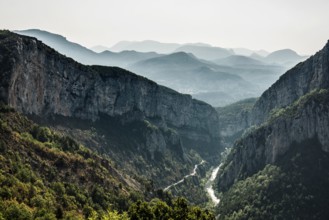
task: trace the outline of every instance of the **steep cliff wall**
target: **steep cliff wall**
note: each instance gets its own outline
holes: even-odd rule
[[[262,94],[262,95],[256,103],[252,111],[250,124],[259,124],[265,121],[270,114],[271,111],[277,108],[281,108],[290,105],[300,97],[315,89],[328,88],[329,86],[329,41],[323,49],[318,52],[313,56],[312,56],[304,62],[300,63],[280,77],[281,78]]]
[[[224,190],[233,184],[236,180],[243,179],[255,173],[264,168],[266,164],[274,164],[290,149],[293,144],[297,145],[306,140],[315,138],[319,140],[321,148],[324,152],[329,152],[329,137],[328,133],[329,127],[329,91],[324,89],[314,91],[302,97],[289,107],[279,110],[265,123],[251,132],[236,143],[232,150],[232,152],[227,159],[227,163],[223,167],[223,173],[219,179],[219,189]]]
[[[246,99],[229,105],[224,107],[220,107],[216,108],[218,114],[220,127],[220,133],[222,140],[226,147],[231,147],[236,139],[240,137],[246,128],[248,128],[250,119],[250,112],[254,105],[257,100],[256,98],[249,98],[251,99]]]
[[[257,101],[251,110],[239,113],[234,117],[226,117],[228,115],[219,111],[220,127],[220,132],[224,134],[224,136],[231,135],[233,140],[239,134],[251,126],[259,125],[266,121],[271,114],[273,112],[277,109],[291,105],[295,101],[300,97],[310,92],[315,89],[328,88],[329,86],[329,42],[325,47],[305,61],[300,63],[280,77],[280,79],[276,82],[268,89],[267,89]],[[224,109],[231,106],[229,106],[222,108]],[[240,104],[238,102],[234,105]]]
[[[141,128],[133,134],[145,142],[136,144],[136,146],[142,146],[144,150],[150,151],[174,148],[181,152],[186,152],[190,149],[194,149],[201,155],[210,157],[215,152],[220,151],[219,139],[218,118],[216,112],[211,106],[200,101],[194,100],[188,95],[182,95],[172,90],[158,85],[151,81],[119,68],[95,66],[84,66],[58,53],[34,38],[22,36],[8,32],[0,32],[0,100],[13,107],[24,114],[41,118],[65,117],[68,121],[74,118],[89,121],[108,124],[108,129],[116,130],[114,120],[123,129],[129,129],[121,131],[121,136],[131,128],[125,125],[138,121],[142,122],[146,121]],[[135,137],[125,137],[133,142],[137,142]],[[189,155],[176,155],[182,157],[185,162]]]
[[[3,81],[1,88],[8,94],[2,95],[2,99],[7,101],[12,106],[25,113],[32,114],[56,114],[94,120],[98,119],[101,112],[110,116],[122,115],[139,111],[146,117],[160,117],[167,123],[179,127],[185,126],[202,130],[206,130],[216,137],[218,129],[216,125],[217,117],[215,111],[207,104],[194,100],[188,95],[182,95],[170,89],[160,86],[153,82],[121,69],[92,66],[84,66],[64,57],[32,38],[14,36],[14,37],[3,39],[1,43],[11,51],[11,70],[6,73],[7,78],[3,77],[5,73],[1,72]],[[0,61],[4,61],[5,57]]]
[[[295,143],[299,144],[306,140],[314,138],[318,139],[322,149],[325,153],[329,151],[329,138],[328,134],[329,126],[328,108],[329,108],[328,99],[329,95],[327,90],[329,87],[329,42],[324,48],[306,61],[299,64],[285,74],[260,97],[249,114],[249,125],[253,125],[245,135],[240,140],[236,142],[229,157],[228,157],[219,180],[219,187],[222,191],[228,189],[236,180],[243,179],[255,173],[264,168],[266,164],[275,164],[291,147]]]
[[[276,111],[276,110],[290,105],[299,98],[315,89],[328,88],[329,84],[329,42],[325,47],[307,60],[298,64],[293,68],[280,77],[280,79],[276,82],[268,89],[267,89],[251,108],[246,111],[242,109],[238,112],[241,102],[234,103],[232,105],[217,109],[219,115],[220,131],[223,137],[227,139],[228,147],[247,129],[252,126],[257,126],[263,123],[270,117],[271,113]]]

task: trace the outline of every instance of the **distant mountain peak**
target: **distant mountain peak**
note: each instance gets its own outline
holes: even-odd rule
[[[107,50],[108,51],[111,49],[105,46],[99,45],[95,45],[97,46],[94,46],[88,49],[94,50],[92,51],[99,53],[103,52]]]
[[[181,51],[177,52],[175,52],[171,54],[168,55],[168,57],[183,58],[187,58],[185,57],[196,59],[194,55],[192,53],[188,53]]]
[[[61,35],[57,34],[47,31],[39,29],[28,29],[26,30],[16,30],[13,32],[20,34],[26,34],[24,35],[32,34],[30,35],[35,34],[42,35],[54,38],[57,38],[61,40],[67,40],[67,38]]]
[[[289,66],[291,67],[307,58],[307,56],[301,56],[295,51],[291,49],[280,49],[282,50],[278,50],[271,53],[267,56],[265,57],[265,61],[270,62],[268,63],[280,64],[285,66]]]
[[[278,54],[283,54],[288,55],[299,56],[296,51],[295,51],[291,49],[287,48],[288,49],[283,49],[275,51],[269,54],[268,56],[272,56]]]
[[[218,47],[201,46],[197,45],[183,45],[175,50],[175,52],[177,52],[181,51],[194,54],[197,57],[201,59],[208,60],[213,60],[221,58],[227,57],[234,54],[234,52],[230,50],[224,48]]]
[[[248,57],[241,55],[231,55],[231,56],[221,59],[214,61],[218,64],[223,65],[235,66],[246,65],[264,65],[264,63],[256,59],[249,57]]]
[[[161,65],[169,65],[169,66],[173,65],[182,64],[184,63],[184,65],[189,64],[187,65],[198,66],[202,65],[204,64],[193,55],[194,54],[183,52],[177,52],[170,54],[145,60],[143,60],[135,64],[134,66],[138,66],[148,64],[154,63],[153,64],[157,63]]]
[[[16,33],[23,35],[34,37],[61,53],[78,61],[84,64],[90,65],[95,64],[100,65],[125,67],[133,63],[146,59],[159,56],[158,54],[154,53],[144,53],[133,51],[127,51],[116,53],[111,51],[107,48],[102,47],[99,52],[95,52],[95,47],[94,51],[76,43],[68,41],[66,38],[60,35],[36,29],[29,29],[31,30],[16,31]]]

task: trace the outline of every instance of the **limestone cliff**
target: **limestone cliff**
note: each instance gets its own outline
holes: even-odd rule
[[[264,168],[266,164],[274,164],[289,151],[293,144],[297,145],[301,143],[305,140],[316,139],[318,140],[324,152],[329,152],[329,137],[328,133],[329,125],[329,94],[328,90],[316,90],[302,97],[292,105],[286,108],[276,111],[268,121],[252,131],[247,135],[238,141],[234,146],[231,153],[227,159],[226,163],[223,167],[223,173],[219,179],[219,188],[225,190],[237,180],[246,178]]]
[[[329,42],[323,49],[303,63],[299,64],[285,74],[260,97],[249,114],[250,121],[249,122],[249,131],[239,140],[235,144],[232,151],[223,167],[222,173],[219,179],[219,190],[227,190],[235,181],[248,177],[264,168],[266,164],[274,164],[288,152],[292,145],[301,143],[305,140],[314,138],[318,140],[324,152],[329,152],[329,138],[328,134],[329,126],[329,119],[328,115],[329,103],[328,99],[329,95],[328,91],[329,87]]]
[[[250,124],[259,124],[265,121],[270,114],[272,110],[290,105],[300,97],[310,92],[315,89],[328,88],[329,86],[329,41],[324,48],[305,61],[300,63],[280,77],[281,78],[262,94],[262,95],[256,103],[252,111]]]
[[[300,63],[280,77],[278,81],[273,84],[270,88],[266,90],[249,111],[236,112],[236,109],[232,109],[236,114],[232,117],[222,112],[222,109],[219,109],[220,127],[220,132],[224,134],[224,136],[231,136],[233,139],[249,127],[252,126],[259,125],[266,121],[272,112],[276,110],[290,105],[300,97],[310,92],[315,89],[328,88],[329,84],[329,42],[325,47],[313,56],[312,56],[304,62]],[[238,106],[242,104],[238,102],[238,103],[223,108],[224,111],[231,110],[233,106]]]
[[[135,132],[133,137],[122,137],[119,143],[123,143],[125,138],[131,143],[136,142],[136,148],[140,147],[154,155],[155,148],[160,152],[164,153],[174,147],[183,155],[176,155],[188,164],[192,165],[184,153],[192,149],[196,150],[199,154],[205,157],[213,155],[212,152],[220,151],[219,139],[218,118],[215,110],[209,105],[193,99],[188,95],[183,95],[170,89],[160,86],[149,80],[119,68],[96,66],[84,66],[58,53],[34,38],[19,35],[4,31],[0,35],[0,100],[21,112],[32,117],[36,116],[43,119],[56,118],[60,117],[67,121],[74,119],[78,119],[94,123],[102,123],[108,125],[107,130],[112,130],[124,136],[125,132]],[[142,122],[141,127],[132,131],[128,125],[137,121]],[[127,130],[116,131],[115,125]],[[138,142],[138,137],[143,142]]]
[[[247,99],[225,106],[216,108],[218,113],[220,128],[220,133],[222,140],[226,147],[231,147],[236,139],[240,137],[244,131],[249,125],[250,118],[250,112],[254,105],[257,100],[256,98]]]

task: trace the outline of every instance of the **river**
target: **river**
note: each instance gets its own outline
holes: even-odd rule
[[[197,175],[196,174],[196,173],[198,166],[202,165],[202,164],[206,162],[203,159],[200,163],[195,165],[194,168],[191,173],[185,176],[180,180],[170,185],[165,188],[164,187],[164,191],[167,191],[172,187],[184,182],[185,179],[189,177]]]
[[[210,178],[209,178],[207,182],[206,181],[205,189],[215,206],[218,204],[219,204],[220,200],[215,194],[213,187],[214,180],[216,179],[217,175],[219,170],[222,165],[222,162],[220,165],[212,169]]]
[[[209,178],[206,183],[205,188],[205,190],[208,194],[215,206],[220,203],[220,199],[216,197],[213,187],[213,184],[215,180],[219,170],[222,165],[222,162],[220,165],[214,168],[212,168],[210,177]],[[185,176],[180,180],[164,188],[164,191],[168,191],[170,188],[175,186],[184,182],[186,178],[196,175],[198,166],[199,166],[206,162],[203,159],[200,163],[195,165],[194,168],[191,173]]]

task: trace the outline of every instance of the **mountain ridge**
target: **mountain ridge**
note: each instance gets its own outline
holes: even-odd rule
[[[65,37],[45,31],[35,29],[30,30],[16,31],[16,33],[28,36],[35,37],[42,41],[46,44],[55,49],[59,52],[80,62],[87,65],[99,65],[116,66],[125,67],[135,62],[148,58],[160,56],[159,54],[153,53],[144,53],[133,51],[131,52],[127,51],[118,53],[109,51],[101,53],[95,52],[79,44],[72,42],[68,41]],[[127,55],[130,53],[130,56]]]
[[[39,126],[9,107],[1,104],[0,109],[0,160],[1,174],[0,216],[7,219],[33,219],[32,216],[42,218],[52,219],[69,218],[73,216],[80,219],[91,217],[92,212],[103,213],[111,208],[118,210],[125,210],[129,207],[129,203],[136,201],[137,197],[142,198],[146,195],[144,185],[117,169],[112,161],[80,145],[72,138],[53,131],[46,127]]]
[[[219,66],[213,63],[206,61],[197,59],[194,55],[183,52],[179,52],[177,53],[171,54],[138,62],[127,68],[130,70],[153,80],[159,83],[184,93],[192,94],[192,97],[201,98],[214,106],[223,105],[233,99],[237,100],[242,97],[248,98],[255,95],[258,88],[246,80],[242,77],[232,73],[233,71],[231,67],[227,66]],[[212,96],[213,93],[223,94],[219,96]]]
[[[59,130],[64,127],[61,131],[74,137],[84,136],[90,139],[84,142],[91,144],[93,149],[101,150],[109,155],[120,166],[130,167],[133,172],[154,179],[155,187],[160,187],[183,175],[201,157],[213,164],[217,159],[214,152],[221,151],[218,129],[218,119],[215,110],[209,105],[203,102],[194,100],[188,95],[183,95],[171,89],[160,86],[149,80],[119,68],[96,66],[84,66],[69,58],[63,56],[34,38],[19,35],[4,31],[0,35],[0,52],[2,56],[0,62],[0,72],[2,80],[0,84],[0,100],[21,112],[26,114],[33,118],[43,118],[46,123],[52,125],[54,120],[60,123],[54,127]],[[120,160],[124,153],[131,155],[140,155],[140,157],[135,156],[129,161]],[[183,168],[179,170],[173,170],[178,163]],[[96,130],[96,137],[94,135],[93,126]],[[67,127],[67,122],[72,125],[72,127]],[[125,137],[125,132],[130,135]]]
[[[224,48],[216,47],[203,46],[189,45],[184,45],[180,47],[179,47],[174,51],[177,52],[182,52],[191,53],[195,55],[197,57],[201,59],[209,60],[213,60],[222,58],[227,57],[234,54],[234,52],[230,50]]]
[[[215,60],[214,62],[217,64],[224,65],[235,66],[252,65],[264,65],[266,64],[261,61],[260,60],[245,56],[239,55],[231,55],[231,56],[224,58]]]
[[[258,96],[280,76],[285,71],[287,67],[269,65],[259,66],[249,65],[237,66],[222,66],[214,64],[210,61],[199,59],[194,61],[200,64],[200,62],[209,67],[219,74],[216,75],[231,74],[240,76],[243,80],[238,82],[231,82],[219,84],[215,86],[210,90],[197,84],[193,80],[189,85],[181,82],[185,80],[179,77],[169,80],[165,78],[158,78],[153,74],[154,70],[149,70],[141,68],[136,70],[131,68],[134,64],[154,58],[168,56],[152,52],[144,53],[133,51],[123,51],[119,53],[115,53],[110,51],[104,51],[101,53],[96,53],[81,46],[64,40],[64,42],[57,42],[50,45],[57,50],[77,60],[86,64],[114,66],[117,66],[131,70],[145,76],[153,75],[151,79],[159,83],[184,93],[192,94],[194,98],[199,98],[214,106],[223,106],[245,98]],[[185,68],[183,64],[177,65],[175,69],[170,71],[166,70],[169,67],[162,65],[157,72],[166,75],[171,75],[176,74],[180,76],[184,73],[178,70]],[[46,39],[52,33],[44,32],[47,36],[43,37],[38,36],[39,30],[34,30],[38,33],[25,34],[34,36],[46,43],[53,43]],[[184,46],[195,47],[212,48],[211,45],[198,43],[194,44],[187,44]],[[199,75],[206,75],[210,73],[199,72]],[[215,84],[208,78],[207,83]],[[75,52],[75,46],[78,46],[78,52]],[[248,92],[242,92],[239,86]],[[232,87],[228,87],[228,83],[232,83]],[[189,74],[195,75],[195,71]],[[213,77],[213,72],[210,77]]]
[[[320,204],[316,207],[308,207],[308,201],[305,195],[311,195],[314,203],[327,203],[328,199],[324,193],[324,185],[328,182],[326,171],[323,167],[329,165],[329,138],[327,133],[329,122],[328,112],[329,108],[329,42],[324,48],[308,59],[289,70],[259,98],[244,118],[248,118],[247,130],[235,143],[220,172],[217,187],[222,192],[224,204],[218,208],[224,214],[223,218],[233,216],[236,209],[240,209],[240,216],[251,215],[260,219],[267,218],[267,211],[283,218],[301,218],[305,215],[312,219],[324,219],[329,215]],[[285,208],[284,205],[289,203],[296,204],[300,201],[299,206]],[[256,198],[246,192],[256,190],[259,197]],[[241,197],[239,201],[232,198],[237,196]],[[278,213],[277,206],[282,211]],[[290,187],[291,190],[283,191]],[[279,187],[282,191],[277,191]],[[249,204],[248,208],[245,204]]]
[[[327,88],[329,83],[327,75],[324,74],[328,72],[328,67],[329,41],[324,47],[324,48],[308,59],[304,62],[300,63],[280,77],[278,81],[273,84],[269,89],[265,91],[261,97],[257,102],[254,107],[254,115],[256,115],[253,120],[257,125],[260,121],[264,121],[265,118],[269,116],[270,111],[275,108],[280,108],[292,104],[293,101],[297,100],[300,96],[304,95],[314,89],[320,88]],[[281,96],[274,91],[284,91],[281,93],[286,95],[285,96]],[[269,100],[267,106],[265,106],[265,99]],[[302,77],[298,76],[302,74]]]

